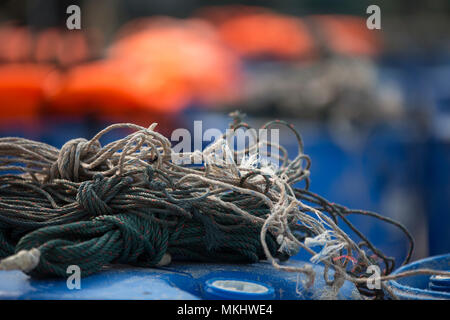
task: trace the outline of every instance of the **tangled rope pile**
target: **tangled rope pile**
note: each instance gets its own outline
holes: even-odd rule
[[[292,161],[283,146],[271,144],[271,148],[277,148],[281,165],[277,167],[263,161],[263,157],[272,157],[271,153],[245,157],[269,142],[260,140],[254,145],[242,150],[229,149],[226,135],[215,141],[202,151],[180,154],[174,152],[168,139],[155,131],[156,123],[147,128],[131,124],[114,124],[103,130],[90,140],[76,139],[69,141],[59,150],[43,143],[20,138],[0,138],[0,219],[0,269],[19,269],[33,276],[65,276],[68,265],[78,265],[85,276],[94,273],[109,263],[123,263],[146,267],[167,265],[173,260],[249,263],[267,259],[278,269],[307,274],[310,286],[316,274],[308,263],[301,267],[286,266],[281,263],[303,248],[312,254],[311,262],[322,262],[325,266],[325,278],[331,290],[338,291],[346,279],[352,281],[365,296],[382,297],[385,291],[392,293],[384,281],[395,277],[389,275],[395,267],[394,261],[375,248],[367,238],[352,225],[347,216],[353,214],[360,214],[380,219],[399,227],[412,243],[404,264],[409,261],[413,248],[413,239],[401,224],[372,212],[350,209],[331,203],[308,190],[311,160],[303,152],[303,144],[300,136],[292,126],[280,121],[272,121],[263,126],[285,125],[293,131],[299,143],[298,153]],[[378,265],[383,266],[382,289],[368,289],[365,266]],[[98,142],[106,133],[119,128],[127,128],[135,131],[124,138],[103,146]],[[204,161],[200,167],[173,162],[173,155],[191,159],[200,155]],[[233,132],[240,128],[250,129],[249,125],[243,122],[240,114],[234,114],[234,121],[230,126]],[[362,241],[358,244],[340,228],[339,223],[346,223]],[[358,268],[352,268],[348,260],[335,259],[344,255],[358,260]],[[231,161],[224,161],[220,154],[231,155]],[[420,270],[424,273],[449,274],[430,270]],[[298,182],[304,182],[304,188],[293,188]],[[244,161],[238,165],[236,158],[244,156]],[[329,280],[329,271],[334,270],[333,280]],[[410,275],[400,274],[394,278]]]

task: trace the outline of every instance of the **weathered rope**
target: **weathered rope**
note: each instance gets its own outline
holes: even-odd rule
[[[94,273],[109,263],[125,263],[145,267],[166,265],[172,260],[177,260],[249,263],[267,259],[277,268],[306,274],[312,282],[315,274],[310,266],[289,267],[280,263],[302,249],[312,253],[311,261],[323,263],[326,267],[324,276],[331,289],[337,292],[345,280],[353,281],[364,295],[382,297],[384,290],[366,288],[366,267],[370,265],[383,266],[382,280],[397,278],[404,275],[388,276],[395,269],[395,261],[373,246],[369,240],[351,224],[346,216],[360,214],[379,219],[399,227],[412,243],[404,263],[409,261],[413,248],[412,237],[401,224],[371,212],[352,210],[330,202],[308,190],[311,161],[304,153],[301,137],[293,127],[281,121],[273,121],[263,126],[287,125],[294,133],[298,141],[298,153],[292,161],[282,146],[258,140],[256,144],[239,151],[230,148],[225,135],[203,150],[184,154],[175,154],[168,139],[155,131],[156,123],[147,128],[131,124],[115,124],[103,130],[90,140],[76,139],[67,142],[60,150],[42,143],[20,138],[0,138],[0,207],[0,259],[0,269],[20,269],[34,276],[65,276],[68,265],[79,265],[84,275]],[[103,147],[99,141],[103,135],[119,127],[136,131]],[[202,166],[181,165],[172,161],[174,156],[192,158],[202,156]],[[255,153],[263,143],[278,149],[280,155]],[[239,128],[250,129],[249,125],[243,122],[240,114],[234,114],[233,133]],[[340,227],[341,222],[347,224],[362,241],[357,244]],[[278,168],[263,159],[272,157],[282,162]],[[352,267],[342,256],[350,257],[357,262],[357,268]],[[293,184],[304,182],[304,188],[294,188]],[[334,270],[333,281],[328,276],[330,269]],[[237,160],[240,155],[245,159],[241,164]],[[383,281],[383,289],[390,291]]]
[[[37,275],[55,275],[64,276],[68,265],[77,263],[86,275],[97,271],[104,265],[110,263],[126,263],[144,266],[158,265],[166,253],[178,259],[185,259],[205,261],[216,261],[218,254],[223,262],[256,262],[265,256],[259,242],[259,228],[249,220],[228,212],[210,203],[193,202],[203,197],[188,197],[183,204],[176,204],[178,195],[189,195],[191,191],[179,189],[171,195],[162,181],[146,180],[147,188],[133,185],[133,178],[114,176],[105,179],[100,173],[92,179],[78,184],[61,180],[40,186],[50,197],[38,199],[36,182],[19,182],[23,194],[20,199],[11,196],[20,192],[11,185],[1,190],[10,196],[4,201],[0,201],[0,222],[2,239],[5,243],[3,257],[25,249],[38,248],[41,256],[39,265],[32,272]],[[150,166],[141,171],[141,177],[152,179],[153,171]],[[272,253],[275,254],[277,246],[273,238],[268,238]],[[257,217],[268,212],[261,208],[253,214]],[[58,205],[51,195],[61,200],[64,205]],[[16,237],[8,237],[9,232],[14,233],[21,231]],[[8,182],[12,176],[4,176]],[[18,244],[13,243],[19,238]]]

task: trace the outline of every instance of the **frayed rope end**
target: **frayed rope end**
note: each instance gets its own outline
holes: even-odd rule
[[[170,264],[172,259],[170,254],[166,253],[167,254],[164,254],[162,258],[156,265],[158,267],[160,267],[165,266]]]
[[[30,250],[22,250],[17,253],[6,258],[0,261],[0,270],[20,270],[24,272],[28,272],[32,270],[39,264],[40,256],[40,250],[34,248]]]

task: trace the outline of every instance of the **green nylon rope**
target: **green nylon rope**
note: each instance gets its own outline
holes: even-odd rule
[[[132,186],[133,179],[128,176],[120,177],[116,175],[108,178],[97,174],[92,181],[80,183],[75,193],[73,188],[76,184],[68,182],[62,184],[48,185],[42,189],[50,194],[59,195],[60,201],[69,203],[52,208],[44,193],[37,190],[36,186],[15,181],[9,184],[10,188],[2,188],[0,195],[8,194],[8,201],[3,201],[1,207],[3,213],[0,217],[0,258],[4,258],[20,250],[37,248],[41,254],[39,264],[30,274],[34,276],[66,276],[68,265],[78,265],[85,276],[97,272],[104,266],[113,263],[129,264],[144,267],[150,267],[158,264],[165,253],[169,253],[173,259],[179,260],[240,263],[256,262],[265,257],[259,238],[261,227],[253,224],[239,216],[226,212],[207,203],[194,205],[188,201],[183,202],[184,207],[156,197],[150,193],[166,188],[161,181],[147,180],[146,188]],[[270,234],[267,239],[271,252],[276,255],[278,246]],[[268,209],[260,206],[252,213],[257,217],[268,213]],[[149,179],[153,178],[152,168],[150,166],[141,174]],[[229,194],[224,197],[225,201],[235,199],[238,195]],[[15,220],[7,219],[7,213],[13,209]],[[36,219],[43,214],[51,219]],[[2,180],[8,181],[11,177],[4,176]],[[19,236],[12,235],[20,229]],[[173,199],[176,193],[168,196]]]

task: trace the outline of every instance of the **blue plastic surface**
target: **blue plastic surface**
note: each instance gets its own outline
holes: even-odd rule
[[[450,290],[444,290],[444,286],[442,285],[436,290],[431,286],[430,288],[430,275],[418,275],[416,276],[407,277],[389,281],[389,284],[393,290],[393,293],[401,299],[416,300],[450,299]],[[393,274],[396,274],[405,271],[415,270],[417,269],[426,268],[438,270],[450,271],[450,254],[445,255],[436,256],[416,261],[410,264],[404,266],[396,270]]]
[[[450,277],[435,276],[431,276],[429,282],[429,289],[433,291],[440,291],[449,292],[450,294]]]
[[[239,278],[232,278],[223,277],[219,278],[212,278],[205,281],[204,285],[203,296],[205,299],[226,300],[273,300],[275,297],[275,292],[274,288],[266,283],[250,280],[243,280]],[[229,284],[226,286],[223,285],[225,283]],[[219,287],[219,283],[223,284]]]
[[[387,57],[381,62],[385,70],[390,70],[390,75],[395,77],[397,83],[401,84],[404,94],[405,104],[410,111],[415,109],[416,118],[414,119],[417,128],[422,127],[422,141],[426,142],[426,149],[424,153],[424,165],[416,167],[421,171],[422,199],[428,219],[428,239],[418,240],[419,244],[428,240],[429,244],[429,251],[427,255],[438,255],[450,252],[450,234],[448,230],[450,226],[450,165],[450,58],[446,50],[438,50],[432,54],[428,51],[426,55],[415,54],[406,56]],[[417,175],[416,171],[411,171],[411,176]]]
[[[427,178],[425,182],[427,185],[425,197],[429,219],[429,233],[430,255],[444,254],[450,252],[450,234],[448,231],[450,227],[450,118],[450,59],[447,63],[428,69],[428,81],[433,101],[429,104],[434,108],[430,125],[432,129],[431,136],[428,142],[427,163]]]
[[[115,267],[85,278],[81,277],[81,289],[68,289],[66,279],[41,280],[33,279],[18,271],[0,271],[0,299],[122,299],[188,299],[210,299],[217,298],[206,292],[208,279],[224,279],[257,282],[273,289],[273,294],[266,298],[302,300],[320,298],[325,287],[322,267],[315,264],[316,277],[313,286],[309,289],[304,288],[302,284],[304,277],[293,273],[275,270],[269,263],[262,262],[257,264],[243,265],[176,263],[164,268],[157,269],[147,268]],[[361,298],[353,283],[347,281],[339,292],[338,299],[356,299]],[[247,293],[230,292],[219,298],[226,299],[252,299]],[[291,261],[285,265],[294,266],[302,266],[305,262]]]

